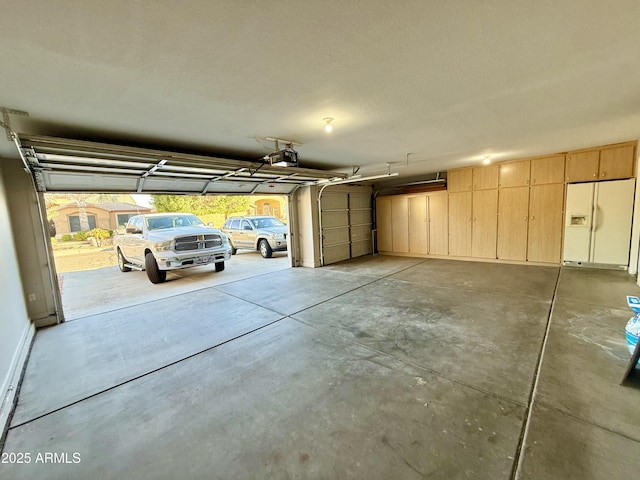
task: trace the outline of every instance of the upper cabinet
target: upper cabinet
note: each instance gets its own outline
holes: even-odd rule
[[[597,150],[583,152],[573,153],[567,155],[565,175],[566,182],[573,182],[594,181],[598,179],[598,174],[600,151]]]
[[[450,192],[456,192],[471,191],[473,179],[472,175],[472,171],[471,167],[466,169],[452,170],[447,172],[447,190]]]
[[[567,155],[566,163],[565,178],[566,182],[576,182],[617,179],[633,177],[634,172],[635,154],[635,143],[608,147],[600,149],[571,153]]]
[[[627,145],[618,147],[602,149],[600,153],[599,179],[614,179],[629,178],[633,176],[635,155],[634,154],[634,145]]]
[[[525,186],[529,185],[530,173],[530,161],[526,160],[527,161],[508,162],[499,164],[499,187],[503,188]]]
[[[539,158],[531,160],[531,165],[530,184],[533,185],[559,183],[563,183],[564,179],[565,165],[565,155],[553,155],[548,157]]]
[[[473,190],[477,190],[494,189],[498,187],[499,165],[489,165],[485,166],[472,168]]]

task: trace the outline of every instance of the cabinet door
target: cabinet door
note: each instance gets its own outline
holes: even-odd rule
[[[496,258],[497,220],[498,189],[491,190],[473,191],[472,210],[473,217],[472,222],[472,256],[482,258]]]
[[[393,251],[392,240],[391,196],[387,196],[385,197],[378,197],[376,200],[376,218],[377,240],[377,248],[379,252],[389,252]]]
[[[471,256],[471,212],[472,192],[449,193],[449,255],[458,256]]]
[[[477,167],[473,168],[473,190],[494,189],[498,187],[498,174],[499,170],[498,165],[486,165],[488,166]]]
[[[498,228],[497,251],[497,258],[501,259],[525,261],[527,256],[527,241],[528,221],[529,199],[529,187],[513,187],[515,188],[500,189],[498,201]]]
[[[428,208],[428,198],[425,196],[410,197],[408,201],[409,215],[409,253],[428,254],[428,220],[427,216]]]
[[[520,161],[516,162],[504,163],[499,165],[499,188],[525,186],[529,185],[530,167],[530,161]]]
[[[634,157],[634,145],[628,145],[620,147],[603,149],[600,154],[599,179],[603,180],[607,179],[620,179],[633,177]]]
[[[447,174],[447,191],[454,192],[471,191],[472,187],[472,168],[467,169],[448,171]]]
[[[555,183],[563,183],[564,179],[565,163],[565,155],[556,155],[552,156],[531,160],[531,185]]]
[[[567,182],[579,182],[596,180],[598,176],[598,172],[600,151],[598,150],[568,154],[566,160],[566,167],[565,176]]]
[[[429,253],[436,255],[448,255],[448,196],[444,193],[428,195],[429,233]]]
[[[392,240],[393,252],[404,253],[409,253],[409,229],[408,206],[408,198],[405,196],[392,196],[392,201],[391,205],[392,209]]]
[[[560,262],[563,215],[563,205],[564,187],[561,183],[545,185],[531,186],[530,190],[529,213],[529,223],[527,260],[535,262],[556,263]]]

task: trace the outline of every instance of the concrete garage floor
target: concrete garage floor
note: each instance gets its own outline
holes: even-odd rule
[[[630,276],[622,272],[376,256],[363,258],[320,269],[287,269],[209,286],[91,316],[38,332],[3,452],[31,454],[31,464],[0,464],[0,478],[218,478],[509,479],[635,479],[640,469],[640,382],[618,386],[629,357],[624,341],[624,326],[630,315],[624,295],[640,293]],[[55,464],[34,461],[47,452],[67,455],[69,463]]]

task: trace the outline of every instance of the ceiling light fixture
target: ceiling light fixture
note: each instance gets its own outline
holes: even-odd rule
[[[483,161],[482,163],[485,165],[487,165],[491,163],[491,159],[489,155],[487,155]]]
[[[333,129],[333,127],[331,123],[334,120],[333,117],[326,117],[322,120],[325,122],[324,130],[325,128],[326,133],[331,133],[331,132]]]

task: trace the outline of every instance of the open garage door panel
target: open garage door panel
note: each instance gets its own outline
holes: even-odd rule
[[[336,172],[295,167],[279,167],[265,163],[156,150],[52,137],[18,134],[18,145],[25,164],[32,173],[39,191],[72,192],[110,192],[184,194],[292,194],[298,186],[347,176]]]
[[[362,191],[342,192],[330,192],[323,195],[321,201],[321,228],[323,265],[326,265],[372,253],[372,219],[371,196],[369,189],[363,189]]]

